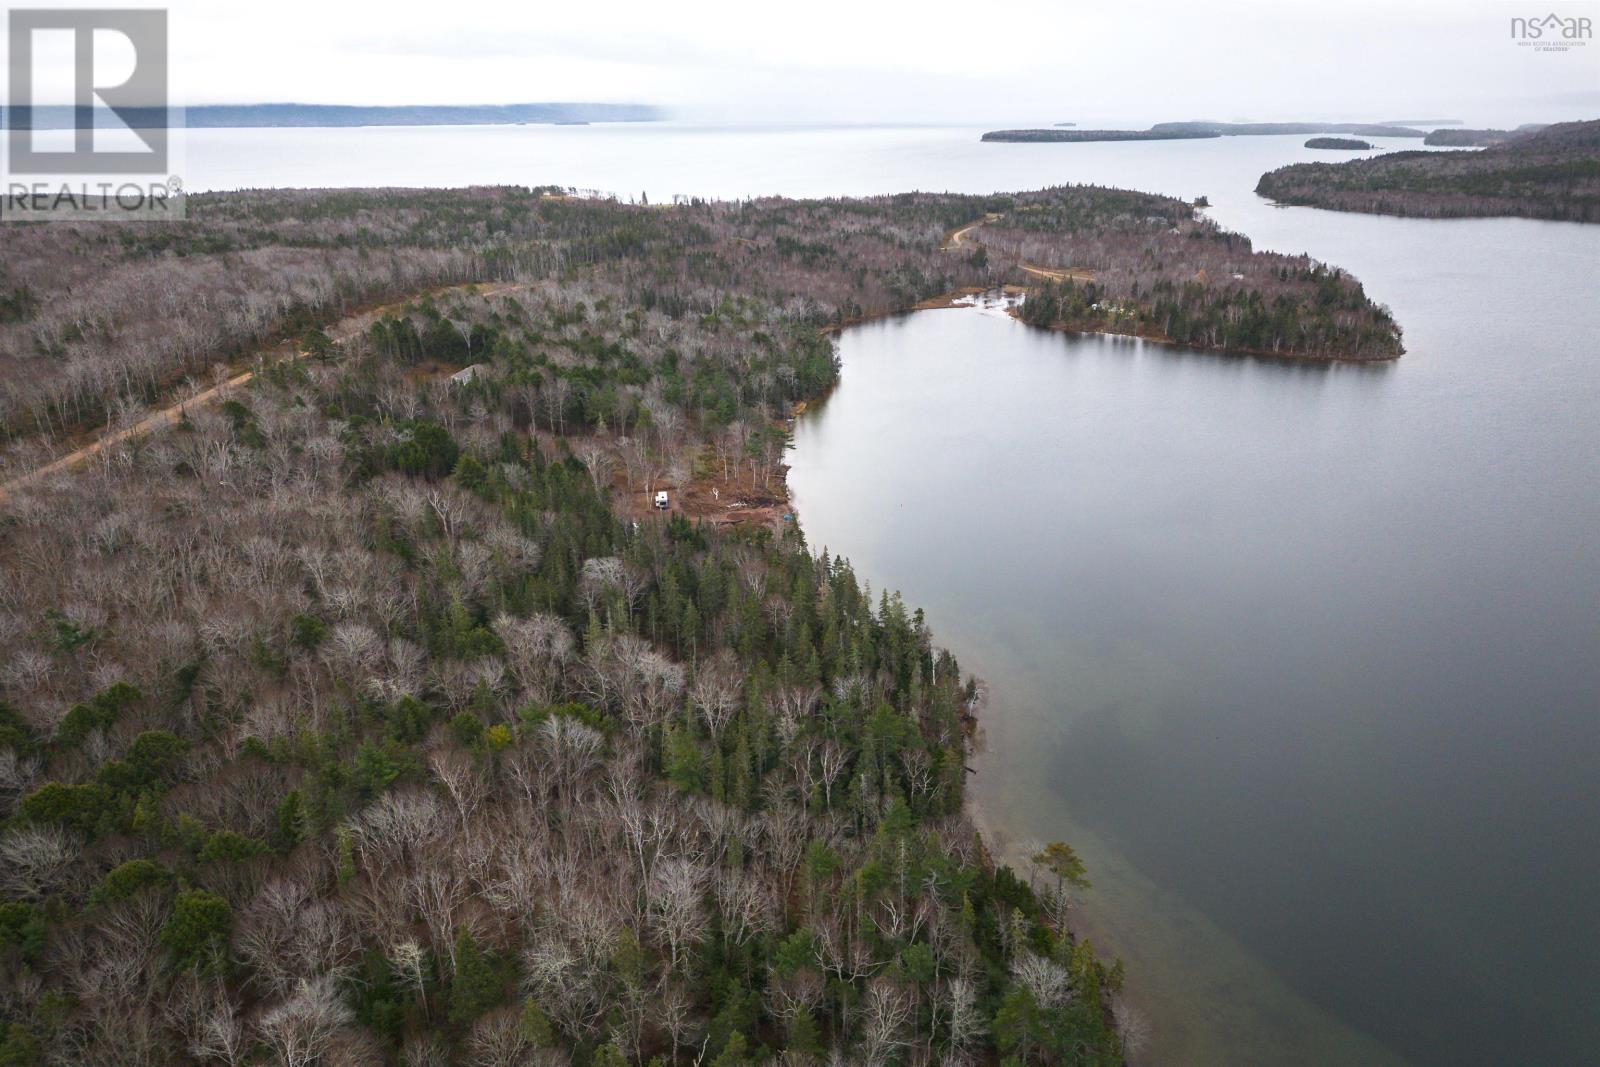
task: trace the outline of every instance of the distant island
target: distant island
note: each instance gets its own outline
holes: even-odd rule
[[[1403,119],[1401,120],[1385,120],[1380,124],[1392,126],[1408,126],[1415,127],[1424,126],[1428,127],[1457,126],[1465,125],[1462,119]]]
[[[1072,143],[1106,141],[1141,141],[1213,138],[1221,135],[1213,133],[1168,132],[1117,130],[1019,129],[992,131],[983,134],[980,140],[988,142],[1035,143],[1046,142],[1061,142]]]
[[[1074,127],[1078,124],[1074,122],[1058,122],[1053,124],[1055,127]]]
[[[1519,135],[1538,131],[1547,128],[1547,124],[1528,124],[1512,130],[1484,129],[1440,129],[1431,131],[1424,139],[1424,145],[1444,147],[1486,147],[1501,143]]]
[[[594,122],[645,122],[662,120],[665,112],[651,105],[566,102],[493,105],[445,105],[359,106],[283,103],[191,106],[172,118],[165,108],[129,108],[129,125],[138,128],[154,128],[174,124],[189,128],[415,126],[450,125],[583,124]],[[69,106],[41,106],[28,109],[5,109],[0,112],[0,128],[69,129],[74,127],[74,109]],[[102,109],[97,111],[102,128],[115,125],[114,119]]]
[[[1306,141],[1304,147],[1314,149],[1345,150],[1368,150],[1374,147],[1371,143],[1360,139],[1337,137],[1315,137]]]
[[[1146,130],[1105,130],[1023,129],[990,131],[982,135],[981,141],[1019,143],[1068,143],[1106,141],[1139,141],[1214,138],[1224,136],[1246,136],[1312,134],[1351,134],[1367,137],[1424,137],[1424,131],[1408,127],[1371,124],[1298,122],[1276,123],[1229,123],[1187,121],[1156,123]],[[1072,124],[1058,123],[1058,127]]]
[[[1337,163],[1299,163],[1264,173],[1255,192],[1283,204],[1312,206],[1345,211],[1433,218],[1512,216],[1593,223],[1600,222],[1600,120],[1556,124],[1534,132],[1520,134],[1477,152],[1404,151]]]

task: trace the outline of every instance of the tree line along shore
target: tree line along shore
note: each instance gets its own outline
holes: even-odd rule
[[[189,223],[147,228],[25,227],[0,234],[0,416],[8,489],[0,500],[0,958],[0,1053],[9,1062],[565,1065],[894,1063],[1120,1064],[1137,1032],[1121,999],[1122,970],[1070,934],[1064,917],[1086,874],[1066,845],[1044,849],[1021,871],[991,863],[963,808],[974,688],[918,612],[808,546],[796,524],[739,505],[781,495],[788,413],[837,379],[830,328],[963,288],[1033,283],[1057,327],[1116,328],[1132,308],[1149,329],[1192,343],[1335,358],[1383,358],[1399,350],[1398,329],[1348,275],[1302,258],[1257,253],[1174,199],[1089,187],[980,198],[915,194],[861,200],[698,202],[667,208],[567,198],[548,188],[278,192],[194,196]],[[170,429],[117,440],[76,469],[24,477],[74,442],[243,366],[252,379],[178,411]],[[1036,286],[1038,264],[1088,270],[1094,279]],[[986,218],[977,241],[947,248],[948,234]]]

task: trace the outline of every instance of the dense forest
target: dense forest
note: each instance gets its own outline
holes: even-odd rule
[[[550,189],[255,193],[194,198],[190,223],[138,228],[56,225],[6,229],[0,284],[8,466],[19,476],[84,432],[252,365],[253,380],[184,409],[171,429],[114,443],[79,468],[0,486],[0,1065],[431,1065],[1119,1064],[1140,1027],[1120,998],[1121,971],[1069,934],[1065,918],[1086,877],[1070,846],[1042,847],[1021,872],[993,865],[965,814],[966,743],[978,693],[915,610],[860,581],[844,560],[814,555],[786,516],[739,509],[762,494],[781,499],[787,415],[837,379],[830,328],[958,289],[1028,281],[1024,258],[1081,263],[1198,343],[1228,343],[1240,286],[1204,278],[1234,268],[1303,310],[1317,346],[1357,356],[1386,317],[1337,271],[1251,251],[1177,201],[1112,190],[645,206],[571,199]],[[980,244],[945,249],[951,231],[986,218]],[[647,503],[657,487],[700,508],[659,513]]]
[[[190,197],[191,221],[178,227],[110,228],[62,224],[8,228],[0,268],[0,443],[12,442],[11,461],[26,468],[39,457],[22,446],[127,417],[187,378],[203,381],[217,364],[234,364],[259,348],[361,309],[440,286],[544,277],[597,277],[622,285],[650,308],[679,309],[691,301],[713,304],[742,297],[762,300],[787,317],[820,327],[900,309],[953,289],[1028,282],[1022,260],[1093,270],[1111,277],[1198,285],[1185,301],[1231,300],[1236,272],[1294,291],[1301,307],[1314,307],[1317,283],[1298,281],[1309,260],[1251,252],[1248,240],[1193,218],[1190,206],[1170,198],[1103,189],[1071,188],[993,197],[916,194],[858,200],[703,202],[663,207],[560,198],[546,190],[478,189],[445,193],[414,191],[240,193]],[[1025,242],[1001,242],[1006,226],[985,228],[982,245],[956,254],[941,250],[950,230],[988,215],[1032,215]],[[1325,321],[1318,347],[1298,354],[1364,357],[1366,324],[1342,337]]]
[[[1555,125],[1509,137],[1479,152],[1406,151],[1340,163],[1305,163],[1283,167],[1263,175],[1255,191],[1282,203],[1361,212],[1432,218],[1506,216],[1600,223],[1600,120]],[[1450,136],[1471,135],[1466,143],[1478,143],[1488,131],[1446,131]]]

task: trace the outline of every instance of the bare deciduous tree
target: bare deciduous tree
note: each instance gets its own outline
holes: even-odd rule
[[[82,843],[72,834],[58,827],[47,825],[25,825],[7,830],[0,837],[0,886],[9,897],[37,898],[61,886],[64,874],[82,852]]]
[[[698,943],[709,927],[709,920],[704,907],[705,871],[686,860],[672,859],[656,865],[648,887],[651,926],[667,944],[673,970],[681,966],[687,949]]]
[[[290,996],[264,1012],[257,1022],[257,1030],[262,1040],[276,1053],[284,1067],[312,1067],[332,1046],[340,1028],[349,1024],[353,1017],[340,996],[334,979],[327,975],[301,981]]]

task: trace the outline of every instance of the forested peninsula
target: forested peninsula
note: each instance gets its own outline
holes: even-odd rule
[[[1339,163],[1304,163],[1283,167],[1261,176],[1256,192],[1284,204],[1314,206],[1337,210],[1432,218],[1506,216],[1600,223],[1600,120],[1559,124],[1509,136],[1478,152],[1406,151]],[[1483,141],[1491,131],[1450,131]]]
[[[859,200],[694,202],[668,207],[576,199],[549,188],[276,192],[193,196],[188,223],[110,228],[62,223],[0,232],[0,411],[5,467],[0,476],[0,1053],[8,1063],[624,1065],[1121,1064],[1127,1051],[1119,969],[1069,933],[1064,918],[1086,875],[1069,846],[1044,848],[1022,873],[992,864],[964,811],[967,741],[978,693],[917,612],[808,546],[783,505],[787,416],[838,378],[831,329],[969,289],[1029,285],[1048,325],[1156,332],[1197,344],[1345,359],[1397,353],[1398,330],[1349,277],[1305,259],[1257,253],[1173,199],[1087,187],[988,197],[915,194]]]
[[[483,189],[446,192],[291,192],[195,196],[187,224],[102,233],[91,226],[16,227],[4,230],[6,257],[0,264],[0,441],[61,437],[156,400],[185,375],[199,379],[216,362],[234,363],[293,323],[316,323],[443,285],[549,274],[581,254],[581,265],[603,281],[643,288],[647,308],[700,277],[711,290],[759,299],[816,328],[856,321],[959,291],[1051,281],[1091,286],[1136,313],[1142,328],[1170,340],[1227,351],[1269,317],[1292,326],[1269,349],[1275,354],[1334,359],[1384,358],[1400,353],[1398,330],[1385,310],[1370,303],[1354,278],[1306,257],[1254,252],[1248,238],[1221,229],[1175,198],[1093,187],[1064,188],[993,197],[917,194],[857,200],[710,202],[664,207],[569,199],[546,190]],[[576,218],[595,231],[569,253],[558,227]],[[973,224],[968,243],[946,248],[948,234]]]

